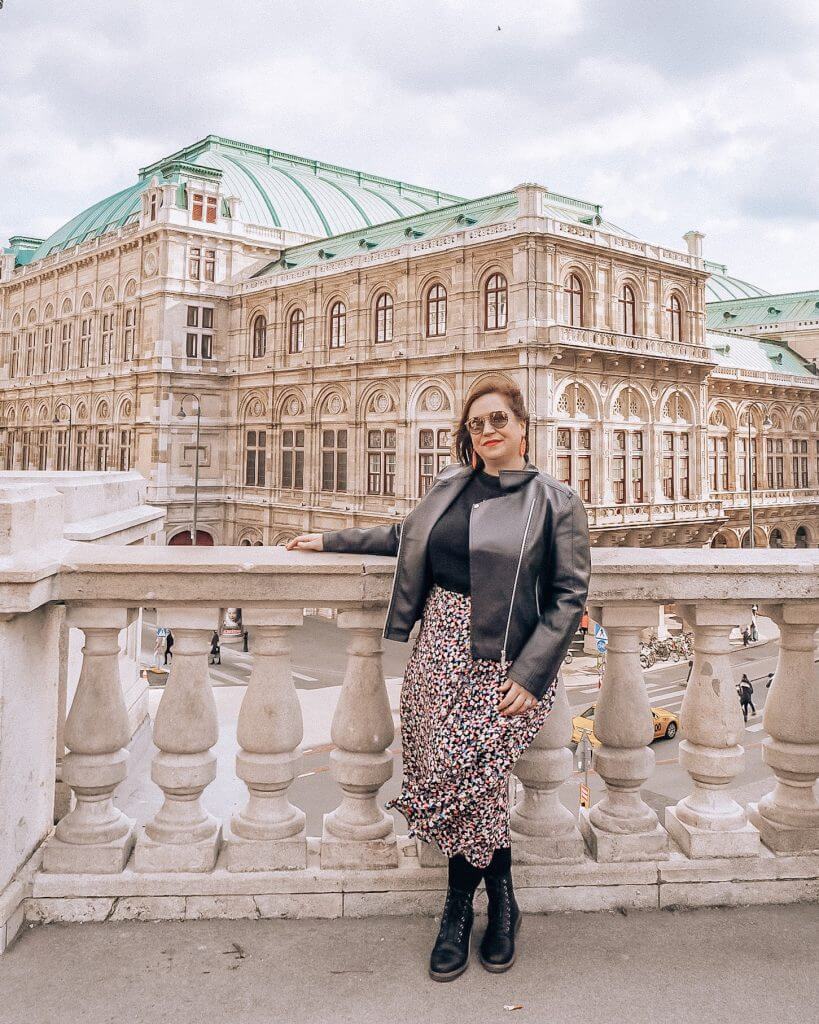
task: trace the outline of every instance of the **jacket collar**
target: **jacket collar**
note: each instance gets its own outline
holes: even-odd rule
[[[501,490],[512,490],[534,478],[539,472],[538,468],[527,458],[525,467],[520,470],[500,470],[498,475]],[[447,468],[446,475],[442,480],[443,484],[456,481],[460,481],[465,484],[472,476],[478,472],[469,465],[455,465]]]

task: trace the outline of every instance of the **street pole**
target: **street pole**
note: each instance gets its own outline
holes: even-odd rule
[[[191,533],[191,544],[196,546],[197,530],[198,494],[200,454],[200,427],[201,405],[197,396],[197,413],[196,430],[195,449],[196,447],[195,460],[194,497],[193,506],[193,517]]]
[[[66,471],[70,471],[71,440],[72,428],[72,410],[69,404],[68,412],[69,410],[68,428],[66,458]]]
[[[748,448],[747,452],[748,466],[749,515],[750,523],[749,544],[749,548],[753,549],[755,545],[754,540],[754,520],[753,497],[753,465],[752,450],[751,427],[751,416],[752,404],[748,411]]]

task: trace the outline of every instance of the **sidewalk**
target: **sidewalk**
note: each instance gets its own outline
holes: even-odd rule
[[[690,1024],[694,1021],[717,1021],[721,1024],[769,1024],[773,1021],[806,1021],[819,1002],[815,941],[819,914],[816,904],[670,912],[525,915],[520,933],[518,961],[508,973],[493,976],[480,968],[476,949],[486,919],[477,918],[470,967],[452,983],[434,983],[426,973],[438,920],[418,917],[315,920],[262,920],[56,925],[28,929],[0,962],[0,1021],[18,1024],[40,1024],[52,1020],[98,1024],[267,1024],[376,1024],[420,1020],[427,1024],[554,1024],[587,1020],[599,1024]],[[749,951],[754,969],[746,975]]]

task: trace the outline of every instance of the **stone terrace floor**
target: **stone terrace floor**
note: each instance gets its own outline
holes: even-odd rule
[[[41,1024],[54,1019],[66,1024],[224,1024],[418,1022],[425,1024],[553,1024],[647,1024],[687,1022],[723,1024],[809,1020],[819,1001],[818,953],[819,904],[744,908],[525,916],[520,936],[518,961],[508,973],[493,976],[482,969],[475,953],[485,918],[477,918],[470,969],[450,984],[433,983],[427,976],[427,958],[438,924],[431,918],[227,921],[55,925],[27,928],[0,962],[0,1021],[5,1024]]]

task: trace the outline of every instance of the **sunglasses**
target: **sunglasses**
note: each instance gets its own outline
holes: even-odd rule
[[[467,428],[470,434],[482,434],[487,417],[490,424],[493,429],[500,430],[508,425],[509,420],[509,416],[506,411],[498,410],[490,413],[488,417],[480,416],[471,417],[466,423]]]

